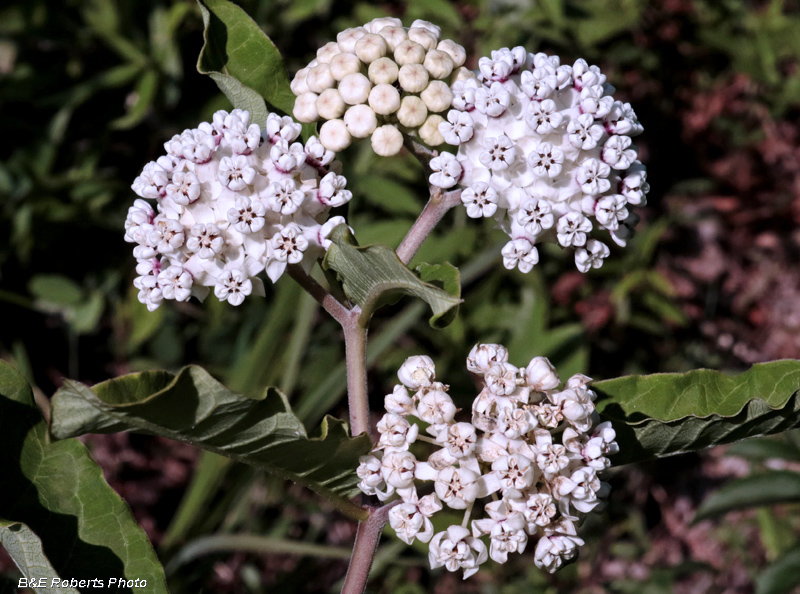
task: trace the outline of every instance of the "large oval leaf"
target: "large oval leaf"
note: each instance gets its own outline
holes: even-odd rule
[[[25,577],[26,584],[36,584],[35,591],[39,594],[79,594],[77,589],[68,586],[62,587],[62,579],[55,570],[44,552],[41,541],[35,533],[25,524],[18,522],[10,522],[0,518],[0,545],[6,550]],[[44,587],[39,587],[40,583]]]
[[[800,426],[800,361],[784,360],[754,365],[750,370],[734,377],[715,371],[703,369],[681,374],[658,374],[643,376],[629,376],[598,382],[592,385],[598,394],[597,409],[603,419],[611,421],[617,433],[621,451],[611,458],[616,465],[687,452],[756,436],[779,432]]]
[[[755,594],[789,594],[794,591],[797,586],[800,586],[800,543],[778,559],[760,576],[756,579],[756,585]]]
[[[144,532],[136,523],[127,505],[105,482],[100,468],[91,458],[84,445],[73,439],[51,444],[48,439],[46,424],[34,402],[31,390],[25,379],[9,365],[0,360],[0,474],[3,486],[0,492],[2,540],[28,578],[52,571],[62,578],[81,580],[97,578],[108,584],[108,580],[122,578],[147,580],[147,591],[159,594],[167,593],[163,570]],[[132,588],[122,588],[117,591],[133,594]]]
[[[275,389],[268,389],[264,395],[252,397],[230,391],[199,366],[184,367],[177,375],[162,371],[151,371],[118,377],[90,388],[70,380],[55,394],[52,403],[51,434],[59,439],[90,433],[108,433],[129,430],[171,438],[252,465],[304,485],[330,500],[351,517],[364,515],[364,511],[347,500],[359,493],[355,471],[360,456],[370,452],[372,445],[367,435],[351,438],[344,423],[332,417],[326,417],[318,433],[309,438],[302,423],[293,413],[284,395]]]
[[[210,74],[235,107],[250,110],[253,121],[264,127],[266,119],[266,111],[261,97],[274,107],[288,114],[292,113],[295,97],[291,90],[281,55],[277,48],[245,11],[235,4],[226,0],[198,0],[204,21],[204,44],[198,60],[197,69],[201,74]]]
[[[338,225],[329,236],[332,243],[323,261],[323,268],[335,271],[347,297],[370,313],[382,305],[389,302],[399,294],[408,294],[421,298],[429,304],[434,315],[429,320],[432,327],[444,327],[452,321],[461,302],[459,274],[457,269],[450,264],[432,265],[423,264],[420,268],[421,278],[400,261],[393,249],[382,245],[360,246],[346,225]]]

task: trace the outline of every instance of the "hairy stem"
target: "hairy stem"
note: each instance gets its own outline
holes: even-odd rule
[[[461,195],[461,190],[455,190],[444,193],[438,189],[433,192],[429,201],[397,249],[397,255],[404,264],[408,264],[417,252],[425,240],[438,223],[449,210],[460,203]]]
[[[351,433],[354,437],[364,432],[371,436],[369,418],[369,407],[367,385],[367,362],[366,355],[367,333],[367,325],[361,321],[361,309],[356,305],[349,313],[348,319],[342,324],[345,341],[345,354],[347,370],[348,403]]]
[[[287,267],[288,274],[305,290],[320,303],[327,312],[343,326],[349,318],[351,312],[314,279],[305,272],[302,267],[296,264],[292,264]]]
[[[370,571],[383,529],[388,520],[388,514],[391,508],[402,501],[397,500],[396,501],[378,508],[371,510],[370,517],[359,524],[352,555],[341,594],[361,594],[365,591]]]

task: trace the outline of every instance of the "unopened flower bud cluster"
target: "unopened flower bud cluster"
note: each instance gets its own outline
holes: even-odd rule
[[[535,566],[552,572],[574,557],[583,541],[577,534],[577,521],[598,506],[609,488],[597,475],[611,464],[606,456],[619,451],[609,422],[598,424],[589,377],[575,374],[564,386],[547,358],[536,357],[523,369],[510,364],[505,346],[490,344],[475,345],[467,359],[467,369],[482,378],[483,388],[473,403],[471,422],[456,420],[457,409],[448,393],[448,386],[437,381],[433,361],[427,356],[409,357],[397,373],[401,383],[385,399],[386,413],[378,424],[380,438],[372,454],[361,458],[358,470],[361,491],[385,501],[397,495],[403,501],[390,510],[390,524],[399,538],[410,545],[415,539],[429,543],[429,559],[432,569],[443,566],[450,571],[463,570],[465,579],[490,557],[498,563],[506,563],[509,554],[532,549]],[[435,534],[431,517],[445,507],[466,512],[462,523]],[[437,447],[426,459],[418,459],[410,448],[422,441]],[[416,487],[418,482],[432,482],[433,492],[420,497]]]
[[[330,209],[347,203],[351,197],[333,152],[325,148],[315,136],[305,143],[297,142],[301,127],[290,118],[269,113],[265,131],[249,120],[249,112],[236,109],[231,112],[217,111],[212,122],[184,132],[165,143],[166,155],[146,165],[131,187],[140,197],[129,210],[125,226],[125,240],[136,244],[138,298],[153,312],[166,298],[184,302],[192,295],[204,299],[213,287],[216,297],[237,306],[251,293],[264,295],[264,287],[257,275],[264,270],[274,283],[291,263],[309,268],[330,244],[326,237],[335,226],[344,222],[342,217],[327,218]]]
[[[575,264],[582,273],[601,266],[610,251],[607,245],[591,236],[593,230],[606,230],[615,243],[624,247],[639,219],[631,207],[645,205],[648,188],[645,168],[637,159],[637,151],[630,138],[643,131],[631,106],[611,97],[613,90],[599,68],[579,59],[572,65],[561,65],[558,56],[527,53],[523,47],[493,51],[490,57],[480,58],[478,75],[453,83],[453,108],[439,128],[445,142],[460,147],[456,156],[446,152],[432,161],[431,183],[443,188],[463,187],[461,198],[470,218],[494,217],[511,239],[502,251],[505,267],[528,272],[540,260],[536,245],[546,241],[574,251]]]
[[[401,131],[415,135],[430,146],[436,146],[444,142],[438,128],[444,121],[443,114],[450,108],[453,96],[449,82],[461,69],[467,57],[464,48],[450,40],[440,40],[441,30],[437,25],[418,19],[406,30],[398,18],[376,18],[362,27],[348,29],[338,34],[336,42],[330,42],[318,50],[316,59],[297,73],[290,86],[297,97],[293,114],[303,124],[326,119],[320,130],[320,140],[327,149],[338,152],[350,145],[353,140],[370,137],[373,149],[380,156],[396,155],[404,145]]]

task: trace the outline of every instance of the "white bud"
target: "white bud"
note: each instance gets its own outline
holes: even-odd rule
[[[317,99],[316,104],[317,111],[320,117],[327,120],[331,120],[339,118],[343,115],[346,107],[345,103],[340,94],[336,89],[332,88],[322,92]]]
[[[364,25],[364,28],[367,32],[376,34],[384,28],[389,26],[398,27],[402,27],[402,22],[400,19],[392,17],[380,17],[375,19]]]
[[[386,40],[388,48],[393,52],[399,44],[408,39],[408,35],[406,29],[401,26],[386,26],[379,31],[379,34]]]
[[[435,48],[439,40],[437,35],[433,32],[425,28],[419,27],[413,27],[409,29],[408,34],[409,39],[417,43],[427,51]]]
[[[411,28],[418,28],[425,29],[429,31],[434,34],[437,38],[441,36],[441,28],[438,26],[428,21],[421,19],[417,19],[411,24]]]
[[[449,87],[445,82],[435,80],[430,83],[420,96],[427,106],[429,111],[436,113],[449,109],[452,103],[453,98],[453,94]]]
[[[403,137],[401,132],[393,125],[385,125],[377,128],[373,133],[371,139],[371,144],[374,152],[381,156],[393,156],[399,153],[403,145]]]
[[[476,80],[475,74],[470,70],[462,66],[457,69],[451,76],[451,83],[455,83],[461,81]]]
[[[418,93],[422,91],[427,87],[429,80],[429,76],[427,71],[423,65],[419,64],[406,64],[400,68],[398,78],[400,84],[404,91],[411,93]]]
[[[308,87],[306,79],[310,68],[303,68],[296,73],[290,85],[292,92],[297,96],[310,91]]]
[[[360,38],[355,45],[355,55],[363,62],[368,64],[386,55],[388,51],[388,47],[385,39],[379,35],[375,34],[367,34]]]
[[[351,136],[355,138],[365,138],[373,133],[377,126],[377,119],[374,111],[367,105],[362,104],[356,105],[349,108],[344,115],[344,121]]]
[[[335,152],[340,152],[349,146],[351,142],[351,136],[347,129],[344,121],[337,119],[326,121],[322,126],[319,135],[320,142],[328,149]]]
[[[339,84],[338,90],[346,104],[353,105],[359,104],[367,102],[372,85],[368,78],[359,72],[346,75]]]
[[[308,123],[316,121],[319,117],[316,105],[318,95],[312,92],[308,92],[301,95],[296,98],[293,110],[294,117],[301,123]]]
[[[368,101],[370,106],[377,114],[386,115],[396,112],[400,105],[400,94],[394,86],[386,84],[378,84],[370,92]]]
[[[354,53],[355,45],[357,41],[367,33],[366,29],[362,27],[357,27],[355,28],[347,29],[341,32],[337,36],[337,41],[341,52]]]
[[[332,58],[329,66],[331,74],[336,81],[340,81],[350,74],[359,72],[361,66],[361,62],[355,54],[344,52],[346,53],[339,53]]]
[[[368,72],[369,80],[374,84],[392,84],[398,79],[398,66],[391,58],[383,57],[374,61],[369,65]]]
[[[424,355],[420,355],[407,358],[398,371],[398,377],[402,384],[414,390],[430,385],[435,378],[435,367],[431,358]]]
[[[318,49],[317,54],[317,61],[321,64],[329,64],[334,56],[341,52],[340,48],[337,42],[330,42]]]
[[[329,64],[319,64],[309,70],[306,80],[308,86],[311,91],[319,94],[326,89],[334,87],[336,82],[332,75]]]
[[[561,382],[554,367],[546,357],[534,357],[527,366],[525,372],[525,376],[528,386],[538,391],[552,390],[558,387]]]
[[[422,64],[426,54],[426,50],[419,44],[409,39],[397,46],[394,52],[394,57],[397,64],[401,66],[408,64]]]
[[[439,115],[430,115],[419,129],[419,135],[423,142],[424,142],[430,146],[437,146],[443,143],[444,139],[442,135],[439,131],[439,125],[445,121],[444,118]]]
[[[402,98],[400,107],[397,113],[398,122],[402,125],[411,128],[415,128],[423,124],[429,114],[424,102],[419,97],[412,95],[408,95]]]
[[[460,68],[466,62],[466,51],[462,46],[449,39],[440,41],[436,48],[439,50],[445,52],[450,56],[454,64],[454,68]]]
[[[454,68],[454,63],[449,54],[441,50],[434,49],[429,51],[426,55],[423,65],[433,79],[445,79],[451,74]]]

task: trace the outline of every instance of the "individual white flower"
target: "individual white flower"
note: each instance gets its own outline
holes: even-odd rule
[[[447,531],[436,534],[431,541],[430,545],[429,560],[430,564],[433,569],[444,566],[447,570],[453,572],[459,569],[464,569],[464,580],[478,571],[479,566],[487,560],[488,554],[485,544],[480,540],[471,536],[469,530],[460,526],[450,526]]]
[[[192,276],[179,265],[173,265],[161,271],[158,275],[158,284],[161,289],[163,297],[167,299],[173,299],[177,301],[185,301],[189,299],[193,282]]]
[[[147,242],[154,247],[157,252],[167,255],[173,254],[183,246],[185,242],[185,229],[177,220],[163,218],[162,214],[153,221],[153,229],[149,234],[147,238]]]
[[[552,390],[558,387],[561,382],[552,363],[546,357],[534,357],[525,369],[525,377],[529,386],[538,391]]]
[[[535,236],[539,234],[544,230],[550,229],[554,223],[554,218],[552,212],[552,208],[549,202],[543,199],[531,198],[523,203],[517,213],[516,218],[517,222],[530,235]]]
[[[435,367],[431,358],[424,355],[416,355],[407,358],[398,371],[398,378],[402,384],[414,390],[424,387],[430,386],[435,379]]]
[[[608,230],[615,231],[619,228],[620,223],[629,216],[629,212],[626,207],[627,202],[624,196],[619,194],[605,196],[596,203],[595,208],[595,215],[599,223]]]
[[[462,166],[451,153],[442,153],[441,155],[432,159],[429,166],[433,173],[430,175],[429,180],[432,185],[445,189],[453,187],[462,175]]]
[[[484,374],[493,364],[504,363],[508,361],[508,351],[503,345],[495,344],[476,344],[471,350],[467,357],[466,364],[467,368],[470,372]]]
[[[527,531],[531,534],[536,533],[537,527],[544,527],[550,524],[557,511],[554,499],[550,494],[544,493],[534,493],[529,496],[525,503],[525,507],[523,514],[528,524]]]
[[[477,440],[477,434],[474,426],[468,423],[461,422],[444,426],[435,439],[442,444],[452,457],[457,459],[471,456],[474,452]]]
[[[163,300],[163,294],[160,286],[155,276],[149,275],[138,277],[134,281],[134,285],[139,291],[137,297],[140,303],[144,303],[151,312],[158,308]]]
[[[267,187],[265,200],[267,205],[273,212],[285,215],[290,215],[296,212],[302,204],[305,197],[304,193],[298,189],[296,182],[290,178],[273,182]]]
[[[502,408],[498,416],[497,423],[498,430],[506,437],[510,439],[516,439],[526,434],[536,425],[536,421],[532,414],[528,410],[517,408]]]
[[[439,130],[446,142],[453,145],[459,145],[470,140],[474,133],[474,122],[469,113],[453,110],[448,113],[447,122],[440,123]]]
[[[346,189],[347,181],[344,177],[331,172],[321,179],[318,194],[318,199],[327,206],[336,207],[341,206],[349,202],[352,197],[352,193]]]
[[[417,501],[416,492],[410,501],[402,503],[392,508],[389,513],[389,524],[395,531],[398,537],[407,544],[412,544],[414,540],[418,539],[422,542],[429,542],[433,535],[434,528],[430,518],[433,514],[441,510],[442,506],[435,494],[426,495]]]
[[[231,208],[227,214],[228,221],[233,225],[235,229],[241,233],[254,233],[264,228],[266,208],[259,200],[252,201],[247,197],[241,196],[236,199],[235,208]]]
[[[195,224],[190,230],[190,235],[186,242],[187,248],[192,252],[197,253],[200,258],[206,259],[210,259],[216,256],[221,251],[225,241],[219,228],[213,224]]]
[[[357,475],[360,480],[358,486],[361,491],[368,495],[376,495],[378,491],[382,491],[386,487],[381,470],[382,468],[381,460],[374,456],[370,455],[359,457],[359,465],[357,469]]]
[[[238,306],[243,302],[246,296],[251,294],[253,287],[252,282],[243,271],[236,268],[234,268],[224,272],[218,279],[218,283],[214,288],[215,296],[221,301],[227,301],[232,305]]]
[[[414,471],[416,464],[416,459],[410,452],[401,450],[390,450],[385,453],[381,462],[381,472],[385,482],[396,489],[405,488],[413,485],[414,475]]]
[[[416,424],[412,425],[403,417],[397,414],[391,413],[386,413],[378,423],[377,429],[380,434],[379,446],[408,450],[410,444],[414,442],[418,434],[419,428]]]
[[[584,544],[583,540],[577,536],[573,525],[565,520],[555,526],[546,528],[546,534],[537,543],[534,556],[534,562],[537,567],[553,573],[562,566],[564,562],[570,560],[576,556],[578,547]]]
[[[436,479],[434,486],[436,493],[440,500],[453,509],[464,509],[478,497],[480,490],[478,483],[480,476],[468,468],[457,468],[453,466],[448,466],[440,471]]]
[[[514,454],[506,456],[502,456],[492,463],[492,469],[496,474],[499,480],[504,493],[513,490],[521,491],[532,485],[536,477],[535,469],[531,460],[520,454]]]
[[[517,387],[517,381],[518,369],[514,366],[507,362],[499,362],[491,365],[484,373],[484,380],[488,389],[494,394],[502,396],[508,395],[514,392]]]
[[[503,262],[505,268],[510,269],[518,268],[522,272],[527,274],[539,260],[538,252],[530,240],[523,238],[518,238],[507,243],[502,250]]]
[[[185,171],[175,171],[172,175],[170,183],[166,185],[166,195],[173,200],[176,204],[187,205],[192,203],[199,199],[201,192],[201,185],[197,177],[193,172]]]
[[[536,463],[545,475],[553,476],[557,474],[568,466],[570,461],[565,447],[561,444],[553,443],[551,434],[546,430],[536,430],[536,440],[535,451],[537,452]]]
[[[456,412],[456,408],[452,400],[443,389],[441,384],[434,383],[428,388],[423,388],[422,393],[417,404],[417,415],[424,421],[432,425],[438,425],[452,421]]]
[[[558,242],[563,247],[580,250],[586,246],[588,232],[594,227],[608,231],[615,243],[624,246],[631,235],[636,221],[620,199],[607,196],[624,196],[628,204],[642,204],[647,190],[644,168],[636,159],[636,152],[629,137],[642,131],[630,106],[614,100],[608,93],[612,90],[599,69],[580,60],[571,65],[562,65],[557,57],[529,53],[518,47],[500,49],[481,59],[477,76],[462,72],[452,86],[452,108],[440,130],[446,141],[459,147],[457,155],[464,172],[458,184],[465,192],[477,183],[486,184],[496,192],[498,208],[492,215],[513,240],[504,248],[504,266],[528,272],[538,261],[538,252],[528,248],[523,239],[532,247],[541,242]],[[562,227],[555,233],[531,220],[527,212],[530,198],[535,198]],[[473,219],[482,215],[470,192],[464,203]],[[584,249],[575,261],[580,270],[586,270]],[[563,229],[578,222],[581,229]],[[576,215],[584,217],[579,221],[573,220]]]
[[[485,508],[490,517],[486,519],[473,521],[473,536],[489,535],[491,539],[489,554],[490,558],[499,563],[507,562],[509,553],[523,553],[528,541],[528,536],[525,532],[526,522],[523,514],[510,508],[505,500],[498,500],[487,504]]]
[[[396,385],[392,393],[385,396],[384,403],[384,407],[387,412],[401,415],[414,414],[414,404],[413,400],[410,396],[406,387],[402,385]]]
[[[586,245],[587,235],[592,229],[591,221],[581,213],[572,211],[566,214],[558,220],[557,229],[557,236],[559,244],[565,247],[573,246],[578,247]]]
[[[581,272],[587,272],[592,268],[601,268],[604,259],[610,255],[610,250],[606,245],[594,239],[589,239],[586,244],[586,248],[579,248],[575,253],[575,257],[576,265]]]

